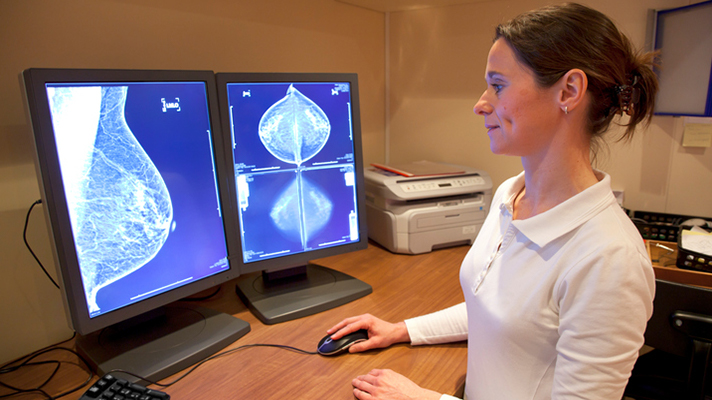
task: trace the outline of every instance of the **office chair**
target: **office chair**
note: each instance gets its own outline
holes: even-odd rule
[[[704,400],[709,391],[707,386],[712,345],[712,290],[657,279],[656,284],[656,292],[653,315],[648,322],[645,334],[645,344],[655,349],[639,357],[625,391],[625,396],[640,400]]]

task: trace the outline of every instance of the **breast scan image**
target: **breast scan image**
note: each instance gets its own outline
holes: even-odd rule
[[[290,85],[287,92],[286,96],[270,107],[261,118],[259,125],[259,134],[261,140],[269,152],[277,158],[285,162],[300,165],[320,152],[328,140],[331,128],[328,117],[317,104]]]
[[[99,311],[96,299],[98,290],[135,271],[153,259],[167,240],[173,219],[173,207],[167,187],[160,173],[127,124],[124,113],[128,87],[123,86],[48,87],[52,118],[72,228],[86,296],[90,314]]]
[[[310,159],[320,152],[329,139],[331,127],[328,117],[317,104],[290,85],[285,96],[270,107],[261,118],[259,125],[259,136],[266,149],[275,157],[284,162],[296,165],[293,181],[280,192],[273,206],[270,216],[274,224],[285,237],[301,243],[302,247],[306,247],[310,237],[315,235],[323,229],[330,219],[333,206],[325,191],[305,177],[300,167],[302,163]]]

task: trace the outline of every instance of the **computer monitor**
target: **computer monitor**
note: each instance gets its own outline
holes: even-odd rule
[[[224,146],[232,149],[240,230],[239,241],[243,275],[238,281],[237,290],[240,297],[260,320],[268,324],[283,322],[333,308],[371,293],[371,286],[353,277],[309,262],[315,259],[367,248],[359,104],[357,75],[342,73],[220,73],[216,75],[221,118],[227,142]]]
[[[28,69],[21,74],[35,144],[37,173],[68,316],[77,335],[77,348],[101,374],[114,369],[123,369],[154,381],[162,379],[225,347],[251,330],[249,324],[233,316],[176,302],[239,276],[239,265],[228,258],[238,223],[230,199],[234,185],[221,136],[213,71],[78,70],[74,69]]]

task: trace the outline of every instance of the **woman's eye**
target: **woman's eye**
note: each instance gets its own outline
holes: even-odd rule
[[[494,90],[495,94],[497,94],[501,91],[502,87],[502,85],[498,84],[493,84],[491,85]]]

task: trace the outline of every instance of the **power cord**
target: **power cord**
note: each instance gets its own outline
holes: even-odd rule
[[[77,391],[88,385],[94,375],[88,363],[79,353],[67,348],[57,347],[60,343],[49,348],[35,352],[25,357],[23,361],[14,366],[19,360],[8,363],[0,367],[0,376],[27,367],[51,364],[55,365],[54,370],[46,380],[37,387],[28,389],[18,388],[0,381],[0,386],[14,391],[13,393],[0,395],[0,399],[22,394],[38,392],[50,400],[61,398]],[[35,358],[43,354],[60,350],[75,354],[84,364],[90,376],[82,384],[59,395],[52,396],[43,390],[56,374],[63,363],[74,365],[82,367],[77,363],[54,360],[32,362]],[[164,388],[170,387],[186,377],[208,361],[223,357],[244,349],[258,347],[270,347],[282,349],[308,355],[315,355],[319,353],[284,345],[268,344],[248,344],[216,354],[201,361],[173,381],[168,383],[155,382],[131,372],[119,369],[112,370],[106,373],[123,373],[140,379],[151,384]],[[30,207],[26,216],[23,232],[23,239],[27,248],[50,281],[59,289],[59,286],[47,271],[29,245],[26,235],[30,216],[33,209],[37,204],[41,204],[43,200],[37,200]],[[189,298],[185,301],[196,301],[206,299],[218,294],[220,286],[216,291],[202,298]]]
[[[42,203],[41,199],[34,202],[30,207],[27,213],[24,226],[23,233],[23,239],[26,246],[29,251],[34,258],[45,274],[58,290],[60,287],[48,272],[43,265],[31,248],[27,240],[27,231],[29,219],[32,211],[34,207],[38,204]]]
[[[282,349],[306,355],[316,355],[319,353],[309,351],[286,345],[268,344],[248,344],[218,353],[199,362],[192,367],[182,375],[170,382],[164,383],[155,382],[128,371],[117,369],[107,372],[108,373],[123,373],[140,379],[150,384],[158,386],[163,388],[167,388],[182,380],[201,366],[209,361],[227,356],[238,351],[250,348],[259,347],[270,347]]]
[[[0,366],[0,376],[14,372],[22,369],[45,365],[54,365],[54,368],[48,377],[40,384],[36,387],[30,388],[22,388],[0,381],[0,386],[8,389],[13,392],[0,395],[0,399],[7,398],[18,395],[32,393],[38,393],[50,400],[58,399],[65,396],[80,390],[87,386],[94,376],[88,363],[82,356],[73,350],[63,347],[57,347],[65,341],[35,352],[27,356]],[[54,378],[63,364],[73,365],[88,372],[88,376],[85,381],[71,389],[56,395],[51,395],[45,390],[45,386]],[[49,360],[34,360],[40,356],[55,351],[65,351],[76,355],[83,364],[69,361]],[[68,340],[72,340],[74,336]]]
[[[87,361],[79,354],[70,348],[58,347],[61,343],[48,348],[38,351],[18,360],[0,366],[0,376],[25,368],[43,365],[55,365],[54,371],[41,384],[33,388],[20,388],[0,381],[0,387],[4,387],[14,392],[0,395],[0,399],[8,398],[16,395],[32,393],[39,393],[49,400],[55,400],[85,388],[91,381],[94,375]],[[224,357],[241,350],[258,347],[269,347],[287,350],[306,355],[315,355],[319,353],[309,351],[286,345],[268,344],[248,344],[228,350],[216,354],[201,361],[193,366],[183,374],[171,382],[165,383],[156,382],[126,370],[116,369],[107,372],[107,374],[121,373],[135,377],[158,387],[167,388],[182,380],[204,364],[212,360]],[[45,386],[54,378],[62,364],[74,365],[87,370],[89,375],[83,383],[65,392],[55,395],[51,395],[44,390]],[[39,356],[54,351],[67,351],[77,356],[84,366],[74,362],[54,360],[47,360],[33,361]]]

